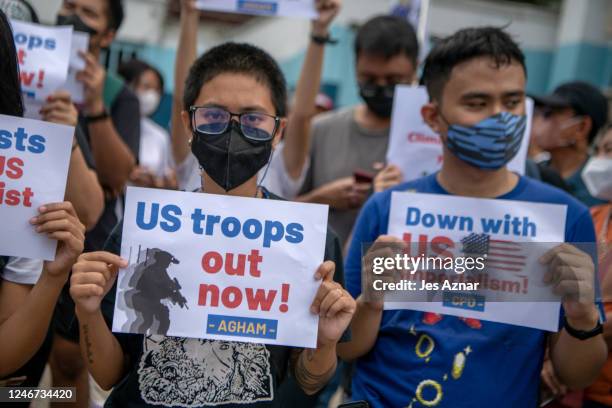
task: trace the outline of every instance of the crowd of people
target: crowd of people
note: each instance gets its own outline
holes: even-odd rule
[[[104,397],[107,407],[327,406],[332,394],[359,407],[517,407],[556,406],[594,408],[612,406],[612,324],[605,317],[612,318],[612,130],[607,99],[597,87],[579,80],[561,84],[550,95],[532,95],[535,105],[525,176],[507,169],[524,135],[514,123],[525,118],[527,69],[523,52],[507,31],[493,27],[467,27],[435,43],[420,67],[418,35],[406,19],[389,15],[373,17],[359,27],[354,43],[356,79],[363,104],[339,109],[320,91],[325,51],[334,52],[330,28],[342,5],[340,0],[316,0],[318,16],[313,22],[301,72],[291,102],[280,66],[266,51],[252,45],[227,42],[197,55],[200,13],[194,0],[182,0],[169,131],[152,121],[165,88],[163,75],[151,64],[135,59],[123,62],[116,73],[104,69],[100,56],[112,43],[125,16],[121,0],[62,0],[56,22],[90,34],[88,52],[81,54],[86,66],[76,77],[84,87],[84,103],[76,105],[67,91],[59,89],[48,98],[40,110],[41,120],[75,127],[64,202],[44,204],[30,221],[32,229],[59,242],[53,262],[0,256],[0,386],[38,387],[48,365],[54,387],[76,387],[76,402],[56,405],[89,407],[94,384],[109,392]],[[272,200],[289,200],[330,206],[324,261],[312,274],[321,284],[309,310],[320,316],[316,350],[247,343],[115,333],[111,331],[117,275],[128,263],[120,257],[124,192],[128,185]],[[398,191],[566,205],[565,241],[547,254],[545,261],[563,305],[557,334],[526,327],[405,310],[385,310],[382,302],[362,295],[362,244],[403,242],[387,233],[391,194]],[[425,85],[430,100],[420,108],[424,120],[443,142],[443,159],[440,171],[415,180],[405,180],[399,167],[386,162],[396,85]],[[0,0],[0,115],[23,117],[24,109],[16,50],[9,19],[38,22],[36,11],[24,0]],[[445,379],[459,350],[470,360],[460,375]],[[598,243],[596,259],[571,243]],[[483,145],[483,136],[493,128],[500,136],[495,143]],[[430,349],[426,359],[420,353],[424,341]],[[242,360],[249,359],[248,373]]]

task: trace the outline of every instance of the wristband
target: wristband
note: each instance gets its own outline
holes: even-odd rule
[[[330,44],[334,44],[338,43],[338,40],[334,39],[331,38],[329,34],[322,36],[314,34],[311,34],[311,40],[315,43],[321,45]]]
[[[96,122],[107,119],[110,116],[105,108],[101,113],[97,114],[98,115],[85,116],[85,120],[89,123],[87,124]]]
[[[570,326],[566,317],[564,320],[564,327],[568,334],[577,339],[582,340],[586,340],[596,336],[603,333],[603,326],[599,320],[598,321],[596,327],[588,331],[578,330]]]

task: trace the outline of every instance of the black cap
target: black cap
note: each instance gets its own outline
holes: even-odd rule
[[[532,97],[537,105],[541,105],[548,106],[552,108],[571,108],[579,115],[585,115],[590,117],[593,125],[589,139],[592,140],[602,126],[607,122],[608,112],[608,102],[606,97],[595,87],[583,81],[574,81],[560,85],[554,90],[552,94]]]

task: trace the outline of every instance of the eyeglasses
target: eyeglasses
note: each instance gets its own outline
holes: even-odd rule
[[[193,131],[201,134],[210,135],[216,135],[224,133],[227,129],[233,117],[238,117],[242,132],[249,139],[256,141],[268,141],[272,139],[278,128],[280,121],[279,117],[259,112],[232,113],[222,108],[216,107],[207,107],[193,106],[189,109],[192,116],[192,123]]]

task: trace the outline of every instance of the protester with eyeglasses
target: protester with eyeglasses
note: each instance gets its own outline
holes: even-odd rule
[[[128,264],[119,257],[122,227],[118,226],[108,242],[106,252],[88,253],[81,257],[73,269],[70,291],[76,305],[76,311],[81,331],[81,349],[90,373],[104,389],[114,388],[105,406],[147,407],[160,406],[190,406],[259,407],[288,406],[286,398],[292,400],[291,407],[297,408],[296,399],[304,402],[303,407],[311,407],[308,397],[318,392],[334,374],[337,362],[336,346],[349,324],[356,306],[354,300],[342,287],[342,259],[338,238],[328,229],[323,264],[315,271],[309,271],[321,284],[309,311],[320,315],[316,349],[304,349],[237,342],[128,334],[113,334],[109,327],[112,317],[115,291],[114,286],[119,268]],[[211,49],[196,60],[185,83],[181,116],[185,134],[192,134],[191,151],[202,168],[201,192],[264,199],[279,199],[260,184],[257,174],[266,167],[286,125],[286,87],[283,75],[275,61],[262,50],[247,44],[226,43]]]
[[[532,129],[532,138],[537,147],[550,155],[550,160],[544,164],[549,168],[556,171],[564,180],[570,194],[588,206],[601,205],[605,202],[590,194],[581,176],[589,157],[589,149],[597,133],[607,121],[608,109],[608,102],[605,96],[595,87],[585,82],[579,81],[564,83],[556,88],[551,95],[535,97],[536,107]]]
[[[317,95],[320,87],[325,46],[329,39],[329,27],[341,8],[341,0],[315,0],[318,17],[312,21],[311,35],[312,39],[308,47],[295,93],[294,101],[288,114],[288,124],[283,133],[283,140],[277,147],[267,167],[258,174],[263,185],[283,198],[293,199],[297,196],[304,182],[309,164],[307,155],[310,135],[309,130],[312,117],[316,115]],[[176,59],[174,81],[174,108],[172,118],[172,144],[179,189],[192,191],[200,186],[201,166],[190,151],[189,142],[191,135],[185,133],[180,119],[181,107],[181,98],[189,68],[196,58],[198,24],[200,11],[196,9],[194,0],[182,0],[179,41]]]
[[[356,71],[360,94],[364,104],[321,115],[313,123],[310,130],[311,142],[309,152],[310,167],[299,200],[330,205],[330,224],[338,234],[343,244],[347,241],[360,208],[372,191],[381,191],[402,182],[402,174],[395,165],[384,165],[389,138],[394,89],[397,84],[409,84],[413,82],[417,68],[418,44],[414,28],[403,18],[392,16],[379,16],[368,21],[360,28],[355,41]]]

